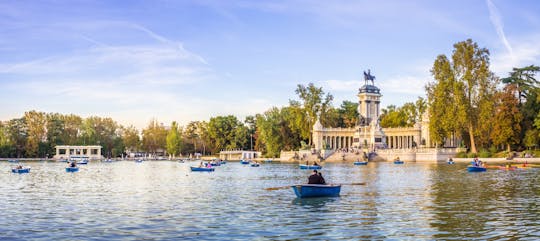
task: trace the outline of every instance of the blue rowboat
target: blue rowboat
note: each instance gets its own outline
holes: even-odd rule
[[[307,165],[301,164],[299,165],[300,169],[322,169],[322,166],[318,165]]]
[[[295,193],[298,198],[321,197],[334,197],[339,196],[340,191],[341,189],[341,185],[334,185],[312,184],[301,184],[299,185],[295,185],[291,186]]]
[[[261,165],[257,163],[253,163],[249,165],[252,167],[258,167]]]
[[[212,172],[216,169],[215,168],[199,167],[195,167],[191,166],[190,169],[191,167],[191,171],[204,172]]]
[[[450,161],[446,163],[450,164],[454,164],[454,162],[452,161]]]
[[[30,171],[30,167],[25,167],[21,169],[16,168],[12,168],[12,172],[15,173],[29,173]]]
[[[241,160],[240,163],[245,165],[249,164],[249,161]]]
[[[404,162],[399,160],[395,160],[394,163],[395,164],[404,164]]]
[[[79,171],[79,167],[66,167],[66,172],[77,172]]]
[[[468,166],[467,168],[468,173],[469,172],[484,172],[488,169],[484,167]]]
[[[366,165],[369,163],[366,161],[361,161],[363,162],[358,161],[353,163],[355,164],[353,165]]]

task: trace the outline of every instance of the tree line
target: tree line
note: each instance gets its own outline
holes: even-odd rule
[[[267,157],[277,157],[282,150],[309,149],[312,145],[312,127],[318,119],[323,126],[348,128],[356,126],[359,121],[358,102],[344,101],[336,108],[332,104],[333,96],[310,82],[307,86],[298,84],[295,92],[298,98],[290,101],[287,106],[273,107],[262,113],[240,120],[233,115],[212,117],[207,121],[193,121],[182,127],[175,122],[166,125],[153,118],[145,129],[139,130],[132,126],[122,126],[112,119],[95,116],[84,118],[71,114],[67,115],[34,111],[27,112],[20,118],[0,122],[0,157],[52,157],[55,145],[101,145],[103,156],[116,157],[129,152],[164,153],[175,156],[197,153],[206,154],[215,154],[224,149],[259,150]],[[443,146],[449,136],[459,137],[463,140],[462,145],[469,148],[470,152],[477,153],[478,149],[507,150],[520,150],[536,146],[540,140],[540,87],[535,75],[540,69],[534,65],[513,69],[506,78],[499,78],[489,70],[489,51],[469,39],[455,44],[452,56],[438,55],[431,70],[434,79],[426,85],[427,99],[419,98],[402,106],[389,105],[381,111],[380,122],[381,127],[410,127],[419,122],[426,113],[430,122],[430,138],[438,146]]]

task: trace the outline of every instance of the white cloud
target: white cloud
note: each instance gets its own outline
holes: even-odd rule
[[[512,53],[498,49],[492,50],[492,60],[491,67],[492,71],[496,73],[500,77],[506,77],[511,70],[515,67],[522,67],[533,64],[538,65],[540,61],[540,45],[537,44],[540,42],[540,34],[531,35],[517,38],[514,39],[515,44],[514,44]]]
[[[498,10],[491,0],[486,0],[487,5],[489,10],[490,19],[496,30],[498,36],[511,56],[513,56],[513,51],[511,46],[506,37],[505,32],[504,34],[503,23],[501,17],[501,16]]]

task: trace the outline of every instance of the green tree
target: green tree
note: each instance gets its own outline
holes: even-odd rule
[[[468,133],[471,150],[472,153],[477,153],[475,137],[481,116],[487,113],[482,112],[481,103],[486,99],[491,98],[494,92],[497,81],[493,74],[489,70],[489,51],[484,48],[479,48],[477,44],[470,39],[456,43],[452,55],[452,61],[449,61],[447,57],[443,55],[438,56],[432,68],[432,73],[436,82],[428,84],[427,88],[430,111],[430,133],[434,135],[433,139],[439,141],[453,132],[464,130]],[[450,102],[455,107],[448,107]]]
[[[338,110],[338,111],[340,118],[340,123],[339,127],[348,128],[355,127],[358,122],[359,113],[358,112],[358,103],[356,102],[347,101],[343,101]]]
[[[524,100],[531,100],[531,93],[536,91],[540,87],[540,82],[535,79],[535,74],[540,71],[540,66],[531,65],[526,67],[518,68],[513,68],[513,72],[510,72],[510,76],[505,78],[501,79],[502,83],[509,84],[513,84],[517,86],[517,94],[520,106]]]
[[[299,84],[295,92],[300,97],[300,102],[296,101],[290,101],[290,106],[294,107],[296,119],[295,123],[299,128],[301,130],[302,138],[309,140],[308,144],[311,146],[312,145],[311,134],[313,126],[317,119],[319,112],[322,117],[331,106],[331,101],[333,100],[333,96],[329,94],[325,94],[321,87],[316,87],[313,83],[309,83],[307,87],[303,85]]]
[[[171,127],[167,134],[166,141],[167,152],[174,158],[178,154],[180,153],[182,142],[181,136],[182,136],[181,132],[181,128],[179,127],[175,121],[173,121],[171,125]]]
[[[530,148],[534,147],[535,149],[539,142],[540,132],[536,129],[531,129],[526,131],[524,141],[525,146],[530,149]]]
[[[511,149],[511,145],[519,144],[520,138],[519,140],[521,128],[520,124],[521,122],[522,116],[519,110],[519,100],[515,94],[517,90],[517,84],[510,84],[505,86],[503,91],[497,93],[496,98],[495,113],[491,120],[493,124],[493,130],[491,133],[492,142],[496,145],[506,145],[508,153]]]
[[[209,120],[208,125],[206,131],[210,143],[213,143],[210,147],[212,153],[216,153],[223,149],[241,149],[246,147],[249,142],[249,137],[248,128],[241,123],[235,116],[229,115],[227,116],[220,116],[214,117]]]
[[[63,121],[64,125],[63,131],[61,136],[60,138],[63,142],[63,143],[67,145],[71,145],[82,144],[83,142],[84,141],[80,140],[79,141],[80,135],[78,134],[82,132],[82,122],[83,122],[82,118],[76,115],[71,114],[69,115],[65,115],[61,116],[61,120]]]
[[[7,127],[8,131],[10,140],[9,142],[13,145],[14,149],[14,156],[18,158],[19,158],[25,155],[25,148],[27,136],[28,136],[27,131],[27,127],[25,122],[25,118],[17,118],[9,121],[8,120]]]
[[[122,139],[127,151],[131,152],[135,152],[139,150],[141,143],[139,132],[135,127],[131,125],[132,126],[122,128]]]
[[[31,157],[37,157],[39,148],[42,143],[46,142],[47,132],[46,127],[47,121],[45,113],[32,110],[33,111],[25,112],[24,117],[27,130],[27,135],[25,149],[26,156]]]
[[[157,121],[156,119],[152,119],[146,128],[142,132],[143,135],[142,140],[142,148],[147,151],[155,155],[159,149],[165,150],[166,144],[166,140],[167,132],[164,126]]]

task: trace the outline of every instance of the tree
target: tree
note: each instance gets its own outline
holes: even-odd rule
[[[9,121],[8,121],[7,125],[7,129],[10,140],[9,142],[13,145],[14,149],[14,153],[15,157],[19,158],[25,155],[25,148],[27,136],[28,136],[27,131],[27,127],[25,122],[25,118],[17,118]]]
[[[270,157],[277,157],[283,148],[283,140],[280,131],[283,125],[283,119],[281,115],[281,111],[276,107],[272,107],[272,108],[261,115],[257,115],[257,129],[259,136],[260,143],[258,143],[264,154]]]
[[[46,127],[47,121],[45,113],[32,110],[33,111],[25,112],[24,117],[26,125],[27,131],[26,145],[25,146],[26,155],[30,157],[37,157],[39,148],[42,143],[46,142],[46,137],[47,132]]]
[[[540,85],[540,82],[535,79],[535,74],[540,71],[540,66],[531,65],[526,67],[518,68],[513,68],[513,72],[510,72],[510,76],[502,79],[502,83],[509,84],[513,84],[517,86],[517,94],[519,102],[520,106],[524,100],[530,100],[530,96],[532,92],[538,89]]]
[[[300,97],[300,102],[296,101],[290,101],[290,106],[295,108],[296,119],[295,124],[301,128],[302,132],[302,137],[309,140],[308,144],[311,146],[312,144],[312,137],[311,133],[313,126],[317,119],[320,113],[322,117],[331,106],[331,101],[333,100],[333,96],[329,94],[325,94],[321,86],[320,88],[316,87],[313,83],[309,83],[307,87],[299,84],[294,92]]]
[[[517,84],[510,84],[505,86],[503,91],[497,93],[496,98],[495,113],[491,120],[493,124],[493,130],[491,134],[491,137],[495,145],[501,145],[506,144],[508,153],[511,149],[511,145],[518,144],[520,140],[519,140],[521,128],[520,124],[521,122],[522,116],[519,110],[519,100],[515,94],[517,90]]]
[[[524,141],[525,146],[529,148],[530,149],[531,147],[535,147],[537,146],[539,141],[540,133],[537,129],[531,129],[526,131]]]
[[[122,139],[127,151],[131,152],[135,152],[139,150],[141,142],[139,136],[139,132],[135,127],[131,125],[131,126],[122,128]]]
[[[452,61],[449,61],[447,57],[443,55],[438,56],[433,65],[432,72],[435,82],[431,83],[426,87],[428,94],[428,100],[430,112],[430,133],[434,135],[433,139],[439,141],[453,132],[455,133],[464,130],[468,133],[472,153],[477,153],[475,138],[479,124],[480,116],[486,113],[482,112],[481,103],[487,99],[491,98],[494,92],[497,81],[493,74],[489,70],[489,51],[484,48],[479,48],[477,44],[470,39],[454,44],[454,50],[452,54]]]
[[[164,126],[158,123],[157,119],[152,119],[148,125],[147,128],[142,131],[143,135],[142,140],[142,145],[143,149],[155,155],[159,149],[165,150],[166,146],[166,140],[167,132]]]
[[[174,157],[178,154],[180,153],[181,146],[182,142],[181,137],[181,130],[180,128],[174,120],[171,125],[171,127],[167,134],[166,141],[167,152]]]
[[[355,126],[358,122],[359,113],[358,112],[358,103],[356,102],[347,101],[343,101],[338,110],[338,111],[340,118],[340,125],[338,126],[345,128],[350,128]]]
[[[209,122],[206,131],[210,143],[212,143],[211,147],[210,147],[213,153],[216,153],[223,149],[241,149],[246,147],[249,142],[249,137],[248,128],[241,123],[235,116],[230,115],[228,116],[219,116],[211,118]]]

